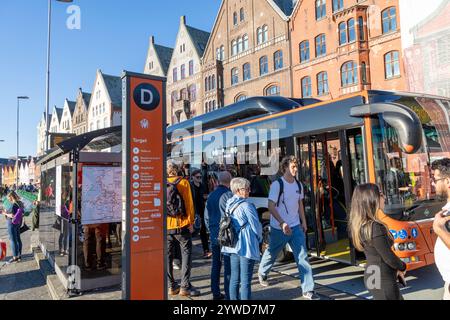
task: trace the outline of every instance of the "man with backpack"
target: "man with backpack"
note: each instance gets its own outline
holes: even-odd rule
[[[258,276],[260,284],[265,287],[269,286],[267,278],[272,268],[279,253],[288,243],[292,249],[299,273],[304,298],[310,300],[319,300],[319,298],[314,292],[314,282],[312,270],[308,260],[308,254],[306,244],[306,238],[307,226],[303,204],[304,194],[303,186],[296,178],[298,170],[298,160],[293,156],[288,156],[282,160],[281,169],[283,176],[274,182],[271,186],[269,196],[269,210],[271,214],[271,228],[269,245],[262,258],[259,269]]]
[[[167,189],[167,201],[166,205],[167,211],[167,230],[168,254],[169,262],[168,260],[169,295],[194,296],[199,296],[200,292],[190,284],[190,280],[192,261],[192,238],[194,219],[194,208],[190,185],[189,181],[179,176],[179,167],[173,162],[167,163],[167,174],[168,178]],[[178,243],[180,247],[182,256],[181,289],[177,282],[174,278],[173,271],[174,248]]]

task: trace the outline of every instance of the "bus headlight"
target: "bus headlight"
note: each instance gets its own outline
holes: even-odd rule
[[[417,250],[416,249],[416,244],[415,242],[411,242],[407,244],[407,249],[411,251]]]
[[[399,243],[397,247],[398,250],[400,251],[404,251],[406,248],[406,244],[404,243]]]

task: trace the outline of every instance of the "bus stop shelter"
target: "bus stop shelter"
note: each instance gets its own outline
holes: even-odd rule
[[[81,292],[117,285],[121,283],[122,236],[121,232],[122,160],[121,148],[122,130],[120,126],[86,133],[61,142],[37,163],[41,172],[41,183],[39,241],[41,249],[51,264],[62,283],[68,291]]]

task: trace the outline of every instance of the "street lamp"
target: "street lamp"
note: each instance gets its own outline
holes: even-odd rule
[[[27,96],[18,96],[17,99],[17,141],[16,160],[16,190],[18,189],[19,183],[19,166],[18,168],[19,162],[19,114],[20,104],[20,100],[27,100],[30,98]]]
[[[49,120],[50,86],[50,60],[51,38],[51,12],[52,0],[48,0],[48,36],[47,59],[47,65],[46,88],[46,105],[45,120],[46,124],[45,141],[45,151],[49,150],[49,127],[50,125]],[[58,2],[70,3],[74,0],[55,0]]]

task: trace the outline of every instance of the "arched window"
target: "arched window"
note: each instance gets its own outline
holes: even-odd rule
[[[237,44],[236,40],[233,40],[232,43],[232,56],[235,56],[237,53]]]
[[[206,102],[205,105],[204,109],[204,113],[208,113],[208,102]]]
[[[265,25],[263,27],[263,42],[267,42],[268,40],[268,27],[269,26]]]
[[[180,91],[181,99],[184,100],[188,100],[188,94],[186,89],[185,88]]]
[[[251,79],[251,70],[250,63],[245,63],[243,66],[243,81],[246,81]]]
[[[274,53],[274,69],[275,71],[283,68],[283,51],[279,50]]]
[[[231,85],[234,85],[238,83],[239,81],[239,73],[238,68],[233,68],[231,71]]]
[[[257,29],[257,43],[258,45],[263,43],[263,31],[261,27],[260,27],[258,28]]]
[[[268,73],[268,60],[267,56],[262,56],[264,57],[261,57],[259,62],[260,66],[260,75],[264,75]]]
[[[242,23],[245,19],[245,13],[244,8],[241,8],[240,11],[240,20]]]
[[[351,61],[344,63],[341,68],[341,83],[342,87],[348,86],[350,85],[354,85],[358,83],[358,78],[357,65],[354,61]]]
[[[307,98],[312,96],[312,90],[311,79],[308,75],[307,77],[302,78],[301,82],[302,86],[302,98]]]
[[[276,85],[271,85],[273,86],[269,86],[265,91],[265,96],[279,96],[280,94],[280,87]]]
[[[317,93],[319,96],[328,94],[329,93],[328,82],[328,77],[327,72],[320,72],[317,76]]]
[[[243,37],[243,51],[247,51],[249,47],[249,38],[247,34],[246,33]]]
[[[236,26],[238,25],[238,16],[236,12],[234,12],[233,15],[233,25]]]
[[[210,90],[209,87],[208,79],[206,76],[205,81],[205,90],[206,92]]]
[[[239,37],[237,41],[238,45],[238,50],[237,48],[238,53],[244,52],[243,51],[243,41],[241,37]]]
[[[399,51],[391,51],[386,54],[384,59],[385,61],[385,79],[389,79],[400,76]]]
[[[300,43],[300,62],[304,62],[309,61],[310,57],[309,48],[309,42],[310,41],[306,40]]]
[[[315,38],[316,50],[316,57],[320,57],[321,56],[326,55],[326,45],[325,34],[321,34]]]
[[[348,42],[350,43],[356,41],[355,23],[355,21],[352,17],[352,19],[349,19],[347,24],[348,26]]]
[[[339,44],[342,45],[347,43],[347,26],[345,22],[341,22],[339,25]]]
[[[240,94],[235,98],[235,102],[240,102],[246,100],[248,97],[244,94]]]
[[[392,7],[385,9],[382,13],[382,31],[384,33],[382,34],[398,30],[397,29],[396,9],[396,7]]]

